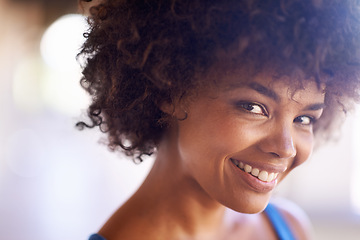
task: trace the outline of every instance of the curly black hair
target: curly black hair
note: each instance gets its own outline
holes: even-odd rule
[[[108,144],[111,150],[121,150],[141,161],[141,156],[154,153],[159,142],[168,128],[169,114],[162,112],[159,106],[164,102],[173,103],[209,84],[205,76],[216,63],[221,62],[224,55],[228,57],[236,67],[246,69],[250,76],[260,72],[271,65],[279,76],[292,76],[300,70],[306,78],[313,78],[317,83],[326,85],[326,102],[327,106],[321,119],[314,127],[315,134],[330,133],[335,114],[348,111],[351,102],[359,99],[359,52],[360,35],[359,6],[355,0],[170,0],[103,0],[100,4],[90,8],[89,29],[85,34],[86,40],[79,56],[86,58],[81,84],[93,98],[87,113],[92,123],[78,122],[78,128],[99,126],[102,131],[108,133]]]

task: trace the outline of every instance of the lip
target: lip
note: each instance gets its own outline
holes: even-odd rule
[[[229,162],[236,175],[238,175],[241,179],[243,181],[248,185],[250,189],[256,192],[261,193],[267,193],[271,191],[276,187],[278,180],[278,178],[277,178],[270,182],[264,182],[248,173],[247,173],[239,168],[229,159]],[[286,169],[283,171],[273,171],[276,169],[270,168],[266,168],[262,167],[261,169],[268,170],[271,172],[276,172],[280,173],[285,171]]]
[[[277,165],[266,164],[262,164],[258,162],[253,162],[249,163],[245,161],[239,160],[235,158],[231,158],[229,159],[231,162],[231,159],[241,162],[245,164],[247,164],[254,168],[258,168],[260,171],[263,170],[264,170],[270,173],[272,172],[275,173],[280,173],[278,174],[285,172],[287,169],[288,168],[287,165],[281,165],[277,164]]]

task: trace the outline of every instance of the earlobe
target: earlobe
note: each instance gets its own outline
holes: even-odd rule
[[[173,116],[175,112],[175,106],[174,104],[167,101],[165,101],[161,103],[159,107],[161,111],[169,115]]]
[[[184,109],[182,115],[184,116],[180,117],[176,116],[178,117],[176,117],[178,121],[183,121],[187,119],[188,115],[187,111],[185,110]]]

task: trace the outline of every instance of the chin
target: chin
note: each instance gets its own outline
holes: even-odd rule
[[[269,202],[270,198],[270,196],[260,196],[262,197],[257,197],[251,198],[244,200],[244,199],[236,201],[235,203],[231,203],[223,204],[225,206],[237,212],[248,214],[254,214],[262,212],[265,209]],[[238,203],[241,202],[240,204]]]
[[[248,208],[242,209],[244,208],[240,209],[232,209],[234,210],[241,213],[248,214],[256,214],[261,212],[266,208],[267,204],[260,206],[249,206]]]

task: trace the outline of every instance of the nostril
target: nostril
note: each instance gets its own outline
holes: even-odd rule
[[[280,132],[276,132],[276,134],[270,134],[263,139],[260,143],[259,146],[261,150],[265,153],[270,154],[274,157],[284,159],[292,158],[296,156],[296,148],[293,139],[292,135],[290,133]]]
[[[274,152],[271,152],[269,153],[278,158],[280,158],[280,155]]]

